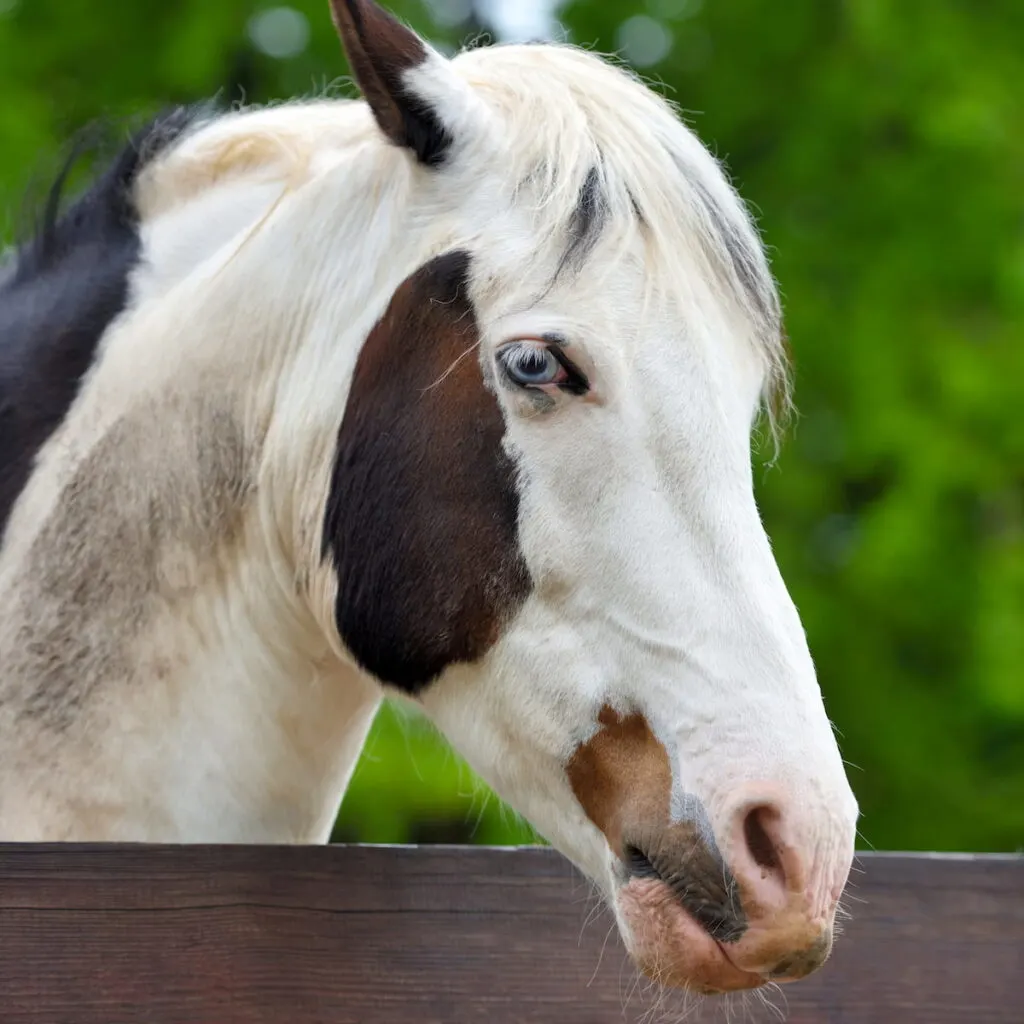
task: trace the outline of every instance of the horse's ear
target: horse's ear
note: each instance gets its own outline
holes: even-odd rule
[[[413,150],[420,162],[432,166],[441,163],[452,141],[449,129],[431,101],[421,95],[409,81],[410,73],[418,69],[433,70],[446,77],[450,74],[446,61],[414,32],[400,23],[371,0],[330,0],[334,19],[356,80],[382,130],[394,144]]]

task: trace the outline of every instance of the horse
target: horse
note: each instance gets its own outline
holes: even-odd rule
[[[58,200],[0,275],[0,838],[9,841],[324,843],[379,703],[388,695],[419,708],[493,789],[598,886],[639,969],[669,986],[724,993],[807,976],[829,956],[838,904],[852,863],[857,812],[799,616],[771,551],[753,493],[752,438],[788,404],[790,374],[777,289],[756,226],[725,171],[667,101],[616,61],[563,43],[497,45],[444,56],[372,0],[331,0],[332,14],[362,99],[306,98],[268,107],[171,109],[147,124],[63,213]]]

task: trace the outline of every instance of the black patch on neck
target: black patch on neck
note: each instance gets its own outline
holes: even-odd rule
[[[110,167],[61,215],[60,208],[63,186],[79,153],[75,151],[54,184],[38,232],[0,268],[0,538],[14,503],[30,475],[36,453],[62,421],[77,394],[82,379],[92,363],[100,338],[127,303],[129,275],[141,257],[137,215],[131,190],[141,170],[203,116],[205,108],[180,108],[161,115],[137,132]]]

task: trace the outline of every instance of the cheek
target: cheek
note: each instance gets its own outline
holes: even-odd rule
[[[452,668],[419,695],[419,704],[456,750],[498,795],[529,821],[532,826],[590,873],[604,869],[604,840],[584,814],[569,785],[567,765],[588,720],[594,721],[588,702],[570,698],[562,687],[545,685],[544,675],[524,674],[520,661],[511,656],[509,649],[518,645],[501,643],[478,665]]]
[[[516,645],[501,639],[491,652],[474,665],[454,666],[419,694],[419,704],[456,748],[490,780],[497,778],[513,780],[523,773],[524,765],[543,762],[547,768],[565,763],[571,744],[571,732],[563,704],[533,672],[523,672],[523,660],[515,657]]]

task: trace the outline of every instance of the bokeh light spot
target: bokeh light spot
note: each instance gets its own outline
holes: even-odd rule
[[[260,52],[277,59],[290,59],[302,53],[308,45],[310,33],[309,23],[305,15],[294,8],[284,6],[267,9],[253,15],[248,24],[248,35],[253,44]]]
[[[636,67],[649,67],[662,61],[672,49],[673,39],[671,31],[662,23],[646,15],[636,15],[623,22],[619,27],[617,34],[617,48],[623,58]]]

